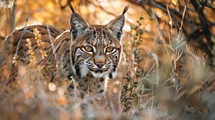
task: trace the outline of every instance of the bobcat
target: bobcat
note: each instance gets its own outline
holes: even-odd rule
[[[87,94],[88,95],[105,91],[107,82],[111,79],[115,78],[117,74],[117,70],[119,65],[122,53],[122,48],[121,39],[123,31],[122,30],[124,25],[125,19],[124,15],[128,9],[128,6],[126,6],[121,14],[109,23],[105,25],[90,25],[85,21],[76,13],[71,6],[72,14],[70,20],[70,30],[62,31],[64,30],[50,27],[50,31],[51,33],[50,37],[55,39],[53,47],[47,35],[44,39],[42,34],[42,40],[45,41],[45,48],[48,52],[48,56],[45,61],[45,65],[47,63],[54,65],[60,72],[60,77],[66,77],[73,80],[74,79],[77,84],[77,89],[79,90],[82,97]],[[22,37],[21,32],[25,30],[23,29],[16,30],[6,38],[6,41],[9,40],[9,49],[12,48],[14,49],[8,51],[13,52],[12,57],[15,53],[15,49],[13,48],[19,44],[20,38],[25,39],[32,36],[33,28],[37,28],[42,33],[47,32],[47,28],[41,25],[34,26],[26,27],[26,31],[28,31],[30,35],[29,36],[26,32]],[[21,43],[18,53],[19,56],[26,58],[21,60],[23,63],[28,64],[30,59],[27,57],[27,50],[26,46]],[[76,85],[71,84],[71,87],[73,90]],[[55,79],[59,74],[53,75]],[[33,45],[36,44],[34,40]],[[36,59],[41,59],[40,57]],[[41,62],[37,64],[42,64]],[[42,31],[45,29],[46,31]],[[36,49],[36,47],[33,48]]]
[[[122,34],[122,30],[124,25],[125,19],[124,15],[128,9],[128,5],[124,10],[121,15],[116,18],[106,25],[90,25],[85,21],[75,12],[73,8],[72,9],[73,13],[70,19],[70,33],[71,39],[61,39],[61,37],[66,38],[62,36],[68,36],[69,31],[64,32],[55,42],[56,49],[55,52],[59,62],[61,71],[63,76],[65,76],[69,78],[73,78],[78,84],[77,88],[81,91],[81,94],[91,94],[105,91],[108,80],[116,77],[117,73],[117,69],[121,58],[122,50],[121,38]],[[53,55],[51,59],[53,59]],[[75,86],[71,86],[72,88]]]

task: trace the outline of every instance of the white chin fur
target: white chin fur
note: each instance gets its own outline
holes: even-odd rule
[[[91,72],[95,78],[99,78],[103,77],[104,73],[99,73]]]
[[[112,72],[113,79],[114,78],[115,78],[117,74],[117,72]]]

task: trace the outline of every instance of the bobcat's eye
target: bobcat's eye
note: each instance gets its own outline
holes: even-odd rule
[[[108,53],[112,53],[116,51],[116,49],[115,48],[110,46],[111,47],[106,47],[106,48],[105,52]]]
[[[93,52],[93,47],[89,46],[84,46],[83,49],[85,52]]]

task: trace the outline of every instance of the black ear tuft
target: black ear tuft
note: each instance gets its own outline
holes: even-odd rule
[[[129,5],[127,5],[124,9],[122,13],[123,16],[127,11],[129,7]]]
[[[68,1],[68,4],[72,12],[75,13],[74,9],[71,3]]]

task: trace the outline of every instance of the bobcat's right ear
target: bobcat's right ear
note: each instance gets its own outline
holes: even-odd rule
[[[124,26],[125,18],[124,14],[126,13],[129,7],[128,4],[124,9],[121,15],[117,17],[108,24],[107,26],[112,32],[115,37],[119,40],[121,39],[123,26]]]
[[[73,12],[70,18],[70,33],[72,36],[73,40],[75,40],[78,36],[79,38],[79,35],[83,34],[84,30],[89,26],[76,12],[75,14],[73,7],[72,10]]]

